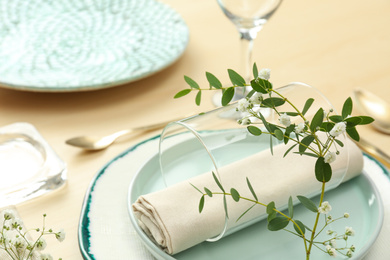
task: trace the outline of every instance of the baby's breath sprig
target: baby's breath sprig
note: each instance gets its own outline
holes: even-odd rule
[[[45,222],[46,214],[43,214],[43,224],[41,229],[39,228],[28,230],[24,230],[22,221],[17,217],[15,211],[7,209],[0,213],[0,220],[2,225],[0,229],[0,249],[6,252],[10,259],[15,260],[33,260],[37,259],[44,260],[53,260],[53,258],[50,254],[44,253],[38,253],[46,249],[47,243],[43,236],[53,235],[61,243],[65,238],[65,233],[63,229],[55,232],[51,229],[46,229]],[[37,239],[34,241],[30,239],[30,232],[34,231],[37,233]]]
[[[231,102],[237,89],[244,89],[250,86],[252,90],[248,93],[246,97],[238,101],[235,108],[243,115],[237,122],[242,125],[246,125],[248,132],[255,136],[266,134],[270,136],[270,150],[273,154],[273,138],[287,145],[293,144],[285,151],[284,157],[292,151],[298,154],[316,158],[314,173],[316,180],[322,183],[319,204],[304,196],[297,196],[297,198],[304,207],[315,215],[314,227],[310,228],[299,220],[293,217],[294,209],[293,200],[291,196],[288,201],[288,214],[278,210],[274,202],[264,203],[259,201],[253,187],[247,178],[247,184],[253,198],[244,198],[234,187],[227,192],[213,172],[213,177],[221,191],[210,191],[206,186],[203,193],[199,188],[194,186],[201,194],[198,211],[202,212],[206,202],[205,197],[213,197],[213,195],[223,195],[225,213],[227,217],[226,196],[231,196],[234,201],[246,200],[254,203],[239,218],[239,219],[248,212],[256,205],[266,207],[268,225],[267,226],[270,231],[286,230],[303,240],[307,260],[310,259],[311,251],[313,246],[333,257],[338,253],[351,258],[356,247],[350,246],[336,247],[336,240],[343,240],[347,242],[349,236],[354,235],[354,230],[348,226],[342,235],[338,235],[335,231],[327,230],[328,234],[333,235],[330,239],[323,241],[317,241],[319,234],[324,231],[329,224],[344,218],[348,218],[349,214],[345,213],[343,217],[334,219],[328,214],[332,208],[328,202],[324,200],[325,187],[332,177],[332,169],[331,164],[336,160],[339,153],[339,147],[345,146],[339,137],[346,134],[355,141],[359,141],[360,137],[355,126],[370,124],[375,120],[367,116],[352,116],[352,99],[348,97],[344,103],[341,115],[335,115],[333,110],[326,111],[322,108],[318,109],[312,118],[306,118],[306,114],[314,102],[314,98],[308,98],[304,104],[302,111],[279,91],[275,89],[270,81],[270,69],[264,69],[258,71],[256,64],[253,65],[253,79],[247,84],[243,77],[233,70],[229,69],[228,74],[232,85],[226,87],[212,74],[206,71],[206,77],[209,83],[209,88],[202,89],[197,82],[185,75],[185,80],[190,87],[180,91],[174,97],[179,98],[185,96],[192,92],[196,91],[195,104],[200,105],[202,91],[211,90],[222,91],[221,105],[226,106]],[[278,124],[268,122],[260,110],[263,108],[272,109],[279,117]],[[326,215],[323,227],[319,228],[319,221],[322,214]],[[282,105],[288,105],[291,111],[278,111]],[[291,116],[300,119],[300,123],[292,123]],[[319,138],[320,131],[326,138],[325,142]],[[293,231],[286,229],[290,222],[293,226]],[[322,244],[326,248],[321,248],[318,244]]]

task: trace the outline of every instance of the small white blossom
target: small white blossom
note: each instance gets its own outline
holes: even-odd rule
[[[13,220],[15,217],[15,212],[13,210],[7,209],[3,211],[2,214],[3,215],[5,220]]]
[[[353,256],[353,252],[350,250],[348,250],[346,254],[347,257],[350,258]]]
[[[267,68],[263,68],[265,69],[261,69],[259,72],[258,77],[265,80],[269,80],[270,76],[270,72],[271,70]]]
[[[296,126],[295,131],[297,133],[302,133],[305,127],[305,124],[304,123],[300,123]]]
[[[42,238],[40,238],[36,243],[36,249],[40,251],[44,250],[45,249],[47,245],[46,241]]]
[[[331,256],[336,257],[336,252],[335,248],[333,248],[329,245],[327,245],[326,248],[326,252]]]
[[[241,112],[245,112],[253,106],[246,98],[244,98],[240,100],[239,99],[236,110]]]
[[[344,218],[349,218],[350,217],[349,213],[344,213]]]
[[[20,251],[24,250],[27,246],[27,244],[26,240],[22,237],[18,236],[20,237],[16,237],[12,242],[12,243],[17,250]]]
[[[22,229],[22,222],[19,218],[15,218],[15,220],[14,218],[10,224],[12,229]]]
[[[324,201],[318,209],[319,212],[323,214],[325,214],[329,213],[332,209],[332,208],[328,201]]]
[[[348,236],[354,236],[355,235],[355,231],[351,228],[353,227],[346,227],[345,230],[345,235]]]
[[[325,163],[329,163],[329,164],[335,161],[336,159],[336,153],[332,152],[329,152],[325,155],[324,160],[325,158]]]
[[[281,114],[279,119],[280,123],[287,127],[291,124],[291,121],[289,116],[285,113],[284,113],[282,114]]]
[[[331,230],[327,230],[326,234],[327,232],[327,235],[331,235],[335,232]]]
[[[346,130],[346,123],[344,122],[338,122],[340,123],[336,123],[329,133],[331,136],[336,137],[340,135],[341,134],[343,134]]]
[[[249,100],[252,104],[256,105],[260,105],[262,103],[263,99],[263,97],[261,93],[257,92],[255,93],[251,96]]]
[[[62,228],[59,232],[55,233],[56,239],[61,242],[63,242],[65,238],[65,233],[63,229]]]
[[[332,247],[335,248],[337,247],[336,239],[331,239],[329,242]]]
[[[53,257],[49,254],[41,254],[40,259],[43,260],[53,260]]]
[[[240,125],[247,125],[251,124],[251,120],[248,118],[244,118],[237,121]]]

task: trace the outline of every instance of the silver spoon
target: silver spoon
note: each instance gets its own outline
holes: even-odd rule
[[[359,108],[365,115],[370,116],[376,120],[371,125],[380,131],[390,135],[390,104],[368,91],[361,89],[357,89],[353,91],[354,97],[356,103]]]
[[[132,128],[119,131],[109,135],[103,137],[83,136],[76,137],[66,140],[66,144],[87,150],[101,150],[106,148],[115,142],[118,138],[132,133],[139,132],[146,132],[163,128],[169,123],[176,120],[171,120],[158,123],[145,126]]]

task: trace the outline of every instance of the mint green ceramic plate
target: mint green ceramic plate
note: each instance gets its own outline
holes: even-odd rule
[[[143,78],[163,69],[175,61],[185,50],[188,40],[188,29],[181,16],[165,4],[152,0],[58,0],[54,1],[40,0],[27,1],[23,0],[0,0],[0,86],[15,89],[34,91],[57,92],[88,90],[92,90],[110,87]]]
[[[304,259],[302,243],[286,232],[278,232],[272,233],[266,230],[266,222],[260,222],[213,243],[204,242],[181,253],[171,256],[166,254],[152,242],[139,227],[131,209],[131,204],[136,200],[138,196],[164,187],[159,170],[157,153],[158,149],[158,136],[136,145],[118,156],[104,166],[96,175],[86,195],[79,227],[79,245],[84,258],[90,260],[107,260],[115,251],[119,259],[135,259],[139,260],[162,259],[182,259],[186,260],[201,259]],[[373,165],[377,167],[365,167],[361,175],[331,191],[327,192],[327,200],[332,201],[332,215],[337,216],[349,211],[351,218],[337,222],[332,227],[343,230],[345,226],[352,226],[356,232],[355,236],[350,238],[350,243],[354,244],[357,249],[352,259],[361,259],[368,251],[376,239],[381,229],[383,218],[383,208],[380,196],[370,177],[373,172],[388,175],[388,171],[375,160],[365,154],[364,159],[367,165]],[[311,214],[301,206],[296,206],[295,213],[298,218],[311,221]],[[330,259],[330,257],[314,249],[312,259],[320,260]],[[250,141],[241,145],[255,145],[259,145]]]

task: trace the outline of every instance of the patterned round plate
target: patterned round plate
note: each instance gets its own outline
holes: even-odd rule
[[[129,82],[148,76],[172,64],[184,51],[188,42],[188,28],[179,14],[164,4],[153,0],[35,0],[28,1],[21,0],[0,0],[0,86],[9,88],[34,91],[57,92],[91,90],[110,87]]]

